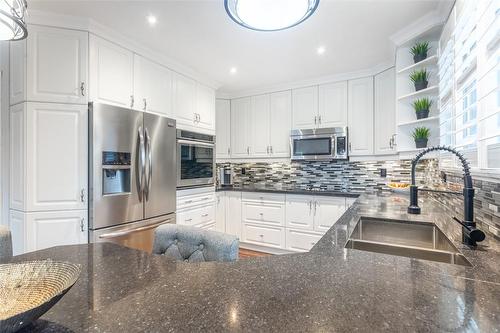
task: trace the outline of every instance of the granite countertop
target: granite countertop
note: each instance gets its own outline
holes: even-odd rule
[[[209,331],[348,332],[354,331],[429,332],[500,332],[500,247],[497,241],[490,237],[476,250],[468,250],[460,244],[460,227],[450,219],[443,207],[429,199],[422,206],[422,215],[406,215],[407,197],[398,195],[363,195],[359,197],[354,204],[314,247],[309,253],[303,253],[247,259],[231,263],[184,263],[107,243],[58,247],[14,257],[14,261],[49,258],[80,263],[83,269],[79,280],[62,300],[25,332],[127,332]],[[343,248],[346,240],[359,216],[373,216],[389,218],[406,218],[416,221],[428,221],[436,223],[461,250],[474,267],[468,267],[354,250]]]
[[[361,193],[356,193],[344,191],[331,190],[327,189],[308,189],[292,185],[286,185],[279,183],[275,184],[262,185],[258,184],[246,185],[224,186],[216,187],[216,192],[225,191],[252,192],[271,193],[298,194],[314,195],[335,196],[348,197],[353,198],[357,198]]]

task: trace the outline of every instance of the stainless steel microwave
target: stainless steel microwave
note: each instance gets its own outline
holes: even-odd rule
[[[292,130],[290,139],[291,151],[291,160],[344,160],[348,159],[348,132],[347,127],[336,127],[334,128],[306,129],[298,130]]]
[[[177,187],[212,186],[215,181],[215,136],[187,131],[178,129],[177,132]]]

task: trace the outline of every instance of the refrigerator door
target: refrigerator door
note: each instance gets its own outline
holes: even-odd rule
[[[90,229],[94,230],[143,219],[143,212],[144,208],[141,187],[144,182],[143,169],[145,165],[145,148],[143,136],[143,113],[108,105],[94,103],[89,105],[89,136],[90,140],[89,149],[89,168],[90,206],[89,215]]]
[[[150,114],[144,113],[144,132],[146,152],[145,187],[144,191],[145,205],[145,218],[147,219],[175,212],[176,208],[176,124],[175,120]]]

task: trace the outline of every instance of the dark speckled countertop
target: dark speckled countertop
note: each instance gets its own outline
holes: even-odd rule
[[[364,195],[359,197],[351,208],[325,235],[309,253],[282,255],[241,260],[233,263],[204,263],[194,264],[171,261],[165,258],[105,243],[74,246],[57,247],[16,257],[15,261],[49,258],[80,263],[83,269],[80,279],[62,300],[25,332],[145,332],[193,331],[338,332],[380,332],[498,332],[500,328],[500,245],[491,237],[476,250],[469,250],[459,245],[460,228],[437,203],[428,200],[422,207],[422,215],[406,215],[408,197],[396,195]],[[347,238],[359,216],[373,216],[435,222],[461,250],[474,267],[466,267],[348,249],[343,248]]]
[[[216,192],[223,191],[252,192],[271,193],[298,194],[314,195],[335,196],[349,197],[354,198],[358,197],[362,193],[356,193],[343,191],[329,190],[325,188],[320,190],[319,188],[312,189],[308,189],[295,186],[291,185],[284,185],[277,183],[279,184],[265,185],[261,185],[257,184],[240,186],[227,186],[217,187]]]

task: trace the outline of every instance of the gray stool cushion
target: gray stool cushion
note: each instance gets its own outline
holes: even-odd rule
[[[238,259],[239,241],[237,237],[223,233],[186,226],[173,224],[166,224],[156,228],[152,253],[164,255],[176,260],[182,260],[190,262],[219,261],[234,261]]]
[[[11,234],[8,228],[5,226],[0,225],[0,260],[3,260],[8,259],[12,257],[12,245]]]

